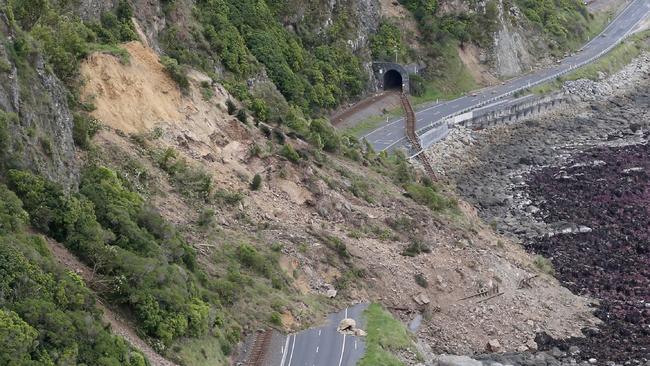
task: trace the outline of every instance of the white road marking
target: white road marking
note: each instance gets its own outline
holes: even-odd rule
[[[345,347],[346,336],[347,335],[343,334],[343,339],[341,353],[340,359],[338,365],[339,366],[343,365],[342,364]],[[345,318],[348,318],[348,308],[346,308],[345,311]]]
[[[293,335],[293,340],[292,344],[291,353],[289,358],[288,365],[286,366],[290,366],[291,364],[294,351],[295,347],[296,334]]]
[[[356,338],[354,342],[355,348],[356,351],[357,349],[357,342]]]
[[[321,331],[323,330],[319,329],[318,334],[320,337],[321,335]]]
[[[386,150],[405,139],[404,137],[398,140],[393,142],[387,146],[381,149],[380,151]]]
[[[317,346],[316,351],[317,354],[319,351],[319,346]]]
[[[342,364],[343,357],[345,348],[346,335],[344,333],[343,338],[343,340],[341,354],[340,359],[338,365],[339,366],[343,365]],[[346,318],[347,316],[347,308],[346,310]]]
[[[283,366],[286,358],[286,353],[288,349],[288,345],[291,335],[288,335],[286,339],[285,344],[283,347],[283,352],[282,350],[283,357],[282,355],[281,365],[279,366]]]

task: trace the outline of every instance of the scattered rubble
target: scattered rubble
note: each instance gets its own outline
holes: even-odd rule
[[[645,52],[624,68],[610,77],[604,80],[605,75],[600,73],[597,81],[585,79],[581,79],[573,81],[568,81],[563,84],[563,90],[568,93],[579,98],[581,101],[598,101],[620,92],[620,90],[626,88],[638,75],[650,73],[650,53]]]
[[[551,259],[559,276],[574,293],[589,294],[601,300],[600,304],[593,303],[596,315],[605,322],[597,327],[585,327],[581,335],[568,341],[558,341],[540,330],[537,321],[531,323],[538,333],[534,340],[524,336],[515,354],[490,354],[474,356],[483,365],[591,365],[616,365],[626,360],[628,365],[646,365],[650,354],[650,329],[648,325],[648,272],[647,242],[647,202],[648,166],[650,127],[650,56],[645,54],[621,72],[604,81],[583,83],[598,86],[587,87],[580,99],[588,102],[576,101],[574,107],[543,119],[536,119],[513,125],[504,125],[480,131],[459,128],[452,130],[447,140],[429,149],[428,153],[435,166],[455,184],[464,197],[478,207],[479,215],[498,231],[518,240]],[[530,289],[524,277],[519,283],[520,289]],[[583,88],[578,82],[567,87]],[[583,191],[581,196],[568,195]],[[609,243],[603,247],[603,238]]]

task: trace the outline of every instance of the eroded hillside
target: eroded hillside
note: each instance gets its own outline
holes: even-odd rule
[[[339,134],[322,115],[373,88],[367,62],[395,49],[405,63],[426,55],[434,66],[456,58],[460,41],[466,44],[464,57],[474,63],[489,35],[476,33],[484,25],[484,5],[426,2],[398,5],[391,11],[374,1],[335,2],[324,10],[314,1],[315,14],[272,1],[210,1],[122,2],[1,2],[0,103],[0,273],[0,317],[2,360],[51,364],[108,364],[143,365],[162,356],[181,365],[227,364],[243,339],[260,328],[299,329],[319,321],[324,313],[358,301],[376,301],[407,321],[418,310],[426,316],[419,334],[436,351],[473,352],[483,350],[487,341],[498,337],[504,350],[534,348],[533,335],[541,330],[560,338],[578,334],[580,328],[594,323],[588,300],[571,294],[545,272],[548,268],[482,223],[470,206],[459,200],[449,188],[414,169],[402,154],[377,153],[356,138]],[[406,35],[387,19],[393,11],[406,20]],[[469,296],[479,293],[499,295],[487,302]],[[126,329],[108,329],[105,319]],[[411,39],[418,42],[411,51],[406,45]],[[455,75],[466,72],[458,62]]]
[[[587,301],[574,296],[537,268],[533,259],[506,239],[497,236],[477,218],[471,207],[447,197],[452,193],[418,184],[416,174],[404,162],[366,152],[352,160],[335,154],[320,153],[300,139],[281,136],[277,128],[265,136],[265,124],[243,123],[226,112],[228,96],[219,85],[210,85],[211,93],[202,93],[204,77],[194,72],[187,95],[154,85],[174,85],[159,65],[144,70],[142,61],[155,59],[154,52],[135,42],[127,45],[132,61],[125,65],[112,55],[94,54],[81,67],[86,81],[82,93],[99,107],[90,114],[107,126],[95,139],[99,151],[91,157],[117,171],[185,235],[199,253],[198,260],[217,279],[224,275],[220,258],[226,247],[246,240],[261,253],[273,253],[289,282],[277,304],[267,308],[265,294],[244,290],[226,310],[246,329],[255,329],[254,323],[268,321],[276,311],[284,328],[295,329],[309,325],[318,313],[355,301],[378,301],[407,319],[420,310],[428,317],[420,334],[436,351],[474,352],[483,350],[487,341],[497,336],[507,350],[534,346],[534,334],[541,329],[559,338],[579,334],[579,328],[592,323]],[[185,164],[211,181],[209,191],[195,191],[191,173],[171,171],[156,152],[175,151],[173,159],[185,159]],[[491,303],[477,303],[475,299],[459,300],[483,289],[504,293]],[[177,113],[149,114],[166,98]],[[143,99],[126,90],[129,84],[153,92]],[[134,101],[140,105],[137,113],[109,113],[102,106],[118,111],[129,109]],[[255,174],[262,176],[260,188],[251,191],[251,183]],[[533,289],[521,288],[521,281],[535,276]],[[332,289],[338,293],[334,300],[326,300]],[[124,94],[101,92],[107,90],[124,90]]]

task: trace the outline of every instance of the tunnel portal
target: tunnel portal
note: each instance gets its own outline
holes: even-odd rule
[[[398,71],[394,70],[388,70],[384,75],[384,82],[383,84],[384,90],[395,90],[402,91],[403,80],[401,75]]]

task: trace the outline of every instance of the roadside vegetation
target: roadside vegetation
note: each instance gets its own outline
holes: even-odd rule
[[[387,119],[389,120],[402,115],[403,113],[401,106],[399,106],[391,110],[384,114],[371,116],[356,123],[354,125],[344,129],[343,133],[358,137],[360,137],[364,134],[375,129],[385,123]]]
[[[608,53],[594,62],[577,69],[572,72],[557,79],[551,82],[531,88],[531,92],[538,94],[546,94],[560,89],[565,81],[572,81],[580,79],[584,79],[597,80],[601,72],[607,75],[614,74],[622,69],[643,52],[650,50],[650,31],[646,30],[630,37],[625,41],[618,45]]]
[[[372,303],[364,313],[367,331],[366,344],[366,352],[363,358],[359,362],[358,366],[403,366],[403,363],[393,354],[400,351],[408,350],[412,352],[416,352],[412,337],[404,325],[378,304]]]
[[[565,50],[570,48],[585,41],[590,34],[590,23],[593,19],[586,6],[582,0],[515,0],[517,4],[527,19],[535,24],[548,35],[549,35],[552,41],[549,45],[556,54],[563,54]]]

